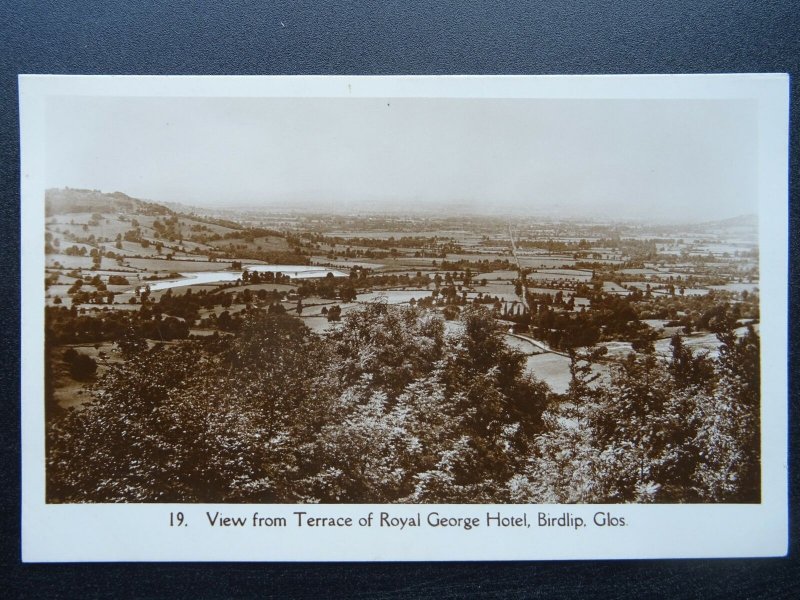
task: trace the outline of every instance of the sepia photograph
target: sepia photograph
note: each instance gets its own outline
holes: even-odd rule
[[[514,92],[531,78],[498,78],[510,93],[430,94],[424,86],[363,92],[364,78],[340,78],[336,94],[308,93],[295,81],[279,94],[53,94],[40,101],[44,121],[36,142],[45,150],[36,195],[25,200],[41,205],[40,256],[41,316],[43,395],[22,400],[40,404],[45,504],[153,504],[307,505],[550,505],[590,505],[761,505],[763,489],[762,354],[764,236],[777,234],[764,226],[763,141],[758,100],[744,95],[541,95]]]
[[[745,101],[324,99],[117,99],[69,98],[48,105],[48,165],[45,213],[47,495],[50,502],[478,503],[759,502],[759,288],[756,174],[751,154],[757,134],[752,106]]]

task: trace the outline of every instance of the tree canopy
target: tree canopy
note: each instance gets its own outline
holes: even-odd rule
[[[347,502],[356,503],[423,502],[474,503],[547,502],[757,502],[759,498],[759,427],[758,336],[752,329],[743,338],[721,328],[719,358],[694,354],[676,337],[670,360],[659,359],[646,345],[613,368],[610,378],[594,376],[592,366],[602,353],[572,353],[572,381],[568,392],[560,396],[525,372],[525,356],[506,345],[492,315],[483,308],[464,307],[458,327],[449,330],[435,311],[374,303],[343,315],[341,324],[323,337],[312,333],[296,317],[278,312],[248,311],[232,334],[147,346],[133,329],[119,334],[119,358],[93,386],[92,401],[55,419],[48,429],[48,500],[52,502]]]

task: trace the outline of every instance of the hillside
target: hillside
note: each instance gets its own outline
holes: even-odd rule
[[[714,229],[758,229],[758,216],[754,214],[746,214],[719,220],[710,221],[697,224],[693,228],[700,231]]]
[[[144,215],[166,215],[173,214],[171,210],[158,204],[133,198],[121,192],[105,193],[95,190],[64,188],[62,189],[48,189],[45,194],[46,215],[50,216],[62,214],[83,213],[115,214],[124,213],[138,213]]]

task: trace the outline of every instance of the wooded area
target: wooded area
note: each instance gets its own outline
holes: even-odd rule
[[[647,343],[611,367],[611,377],[601,378],[590,367],[601,355],[571,351],[571,381],[567,392],[559,395],[524,371],[524,355],[507,346],[491,312],[476,306],[461,310],[462,329],[446,333],[441,314],[417,307],[395,307],[376,302],[342,316],[342,325],[323,336],[313,334],[295,316],[251,310],[236,331],[149,347],[137,330],[128,330],[115,345],[120,358],[92,388],[92,400],[53,419],[48,429],[48,502],[472,503],[760,502],[759,421],[760,410],[759,337],[751,326],[743,336],[734,335],[735,320],[718,319],[719,357],[695,354],[675,335],[670,359],[661,359]]]

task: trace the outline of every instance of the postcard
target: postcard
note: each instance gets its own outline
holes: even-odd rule
[[[777,74],[639,76],[215,77],[20,75],[22,260],[22,555],[25,562],[136,561],[416,561],[732,557],[781,556],[787,552],[787,454],[788,76]]]

